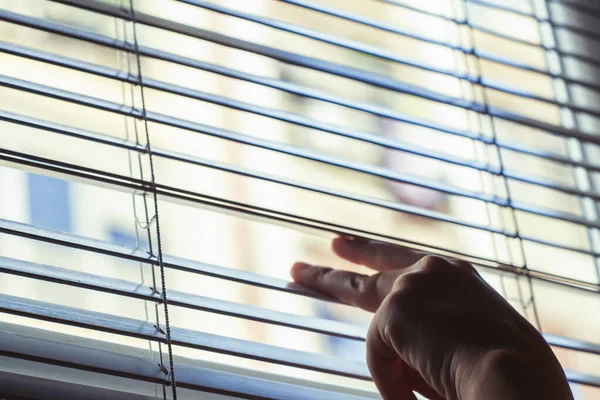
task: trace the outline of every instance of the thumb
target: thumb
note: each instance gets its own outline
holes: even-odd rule
[[[391,345],[387,343],[382,334],[383,330],[380,327],[382,321],[376,313],[370,326],[366,341],[367,353],[367,363],[373,379],[383,399],[384,400],[418,400],[403,378],[403,362]]]

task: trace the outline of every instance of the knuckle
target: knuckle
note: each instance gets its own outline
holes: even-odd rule
[[[396,290],[388,295],[387,304],[388,304],[390,308],[395,309],[402,305],[406,302],[407,294],[405,291],[400,290]]]
[[[378,294],[377,287],[378,275],[374,275],[366,277],[362,276],[354,276],[357,280],[355,291],[356,295],[355,297],[356,301],[356,305],[362,308],[370,310],[377,310],[377,309],[381,303],[381,299]]]
[[[314,279],[316,282],[320,282],[322,283],[333,271],[333,269],[328,267],[319,267],[315,272]]]
[[[366,284],[365,279],[364,279],[360,276],[355,274],[351,274],[353,275],[350,275],[348,280],[350,288],[351,289],[359,293],[362,293],[366,291],[366,287],[365,289]]]
[[[419,271],[424,273],[431,274],[437,274],[442,272],[447,271],[450,263],[442,257],[429,255],[424,257],[421,261]]]
[[[474,268],[472,264],[462,260],[457,260],[452,264],[454,264],[456,269],[461,272],[471,274],[476,274],[477,272],[475,268]]]
[[[423,274],[416,272],[410,272],[402,275],[398,277],[395,281],[393,286],[394,290],[390,296],[392,296],[391,301],[397,296],[399,299],[404,297],[408,294],[413,293],[421,287],[423,283]]]
[[[377,293],[378,285],[379,280],[381,276],[380,274],[376,274],[367,277],[363,279],[361,279],[361,285],[360,290],[362,294],[367,294],[369,295]]]
[[[386,323],[392,330],[396,330],[397,324],[404,320],[411,307],[411,295],[405,292],[397,291],[390,294],[386,299],[385,308],[381,310],[382,317]]]

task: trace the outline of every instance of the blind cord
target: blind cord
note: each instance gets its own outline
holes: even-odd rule
[[[155,211],[156,232],[157,242],[157,258],[160,270],[161,288],[161,296],[164,309],[165,319],[165,331],[169,360],[169,373],[172,390],[173,400],[177,400],[176,384],[170,325],[167,296],[167,292],[164,263],[163,264],[162,244],[159,219],[158,202],[158,196],[156,188],[155,174],[151,144],[146,113],[144,89],[142,74],[141,59],[139,49],[137,34],[135,9],[133,4],[133,0],[129,0],[134,42],[138,73],[138,82],[140,86],[140,90],[142,106],[142,117],[144,125],[150,167],[152,192]]]
[[[475,54],[475,63],[477,74],[477,83],[482,89],[482,95],[483,111],[479,114],[480,116],[487,115],[490,119],[490,125],[492,136],[492,145],[495,147],[503,183],[506,193],[508,205],[515,230],[515,236],[519,243],[519,248],[522,256],[523,266],[527,279],[530,295],[529,300],[525,303],[520,282],[516,282],[519,298],[524,311],[530,306],[532,307],[534,321],[539,331],[542,331],[541,321],[537,309],[532,280],[527,263],[524,241],[520,234],[520,231],[515,209],[512,205],[512,197],[509,183],[506,175],[502,152],[497,142],[497,135],[494,117],[490,112],[489,107],[489,101],[486,89],[483,85],[483,71],[481,58]],[[473,27],[470,23],[470,14],[467,1],[463,0],[462,4],[464,12],[465,22],[469,29],[469,39],[473,48],[476,48],[476,38]],[[510,251],[510,244],[507,249]]]
[[[469,60],[468,59],[469,54],[474,54],[474,47],[469,43],[463,43],[462,27],[465,23],[454,23],[458,45],[461,47],[473,47],[472,52],[460,52],[466,73],[470,74]],[[476,134],[481,134],[482,126],[482,121],[481,114],[477,113],[477,118],[476,123],[472,120],[470,109],[465,111],[469,132]],[[466,100],[470,94],[472,99],[476,100],[476,93],[474,83],[467,81],[460,81],[460,89],[462,97]],[[496,233],[490,232],[494,258],[500,262],[499,250],[496,238]],[[494,226],[492,214],[492,206],[489,202],[485,202],[486,214],[489,228]],[[485,148],[483,154],[483,163],[489,168],[491,168],[491,163],[488,144],[484,144]],[[481,168],[478,172],[479,180],[482,192],[486,194],[486,188],[484,176],[484,172]],[[480,158],[476,140],[471,139],[471,143],[475,159],[479,162]],[[452,21],[458,17],[456,3],[452,1],[451,6],[452,13],[449,17],[448,21]],[[491,176],[491,188],[494,198],[498,192],[495,176]],[[509,262],[513,265],[513,259],[510,253],[510,249],[508,245],[508,237],[505,233],[499,236],[503,238],[509,253]],[[495,210],[499,214],[501,229],[504,231],[506,227],[502,210]],[[457,51],[453,51],[453,65],[457,70],[461,67],[458,62]],[[504,288],[504,280],[505,274],[501,273],[501,283],[504,295],[508,298],[508,294]],[[469,90],[464,87],[468,85]]]
[[[136,239],[136,250],[141,248],[140,231],[141,226],[138,217],[136,201],[135,197],[137,193],[135,191],[131,196],[135,237]],[[127,69],[128,75],[131,75],[131,69],[130,54],[125,52],[119,51],[117,55],[120,70]],[[121,93],[123,104],[127,104],[127,93],[126,88],[129,87],[130,91],[132,106],[134,105],[133,86],[123,81],[121,84]],[[134,179],[133,160],[132,151],[128,149],[127,154],[129,175]],[[130,141],[130,130],[127,116],[124,116],[124,124],[126,141]],[[141,284],[145,286],[144,263],[140,262],[139,264],[140,280]],[[148,301],[143,300],[145,321],[150,322],[150,315],[148,305]],[[121,25],[123,28],[123,38],[127,42],[127,22],[123,19]],[[115,36],[120,37],[118,18],[114,17],[114,22]],[[148,353],[150,358],[154,359],[153,345],[152,341],[148,341]],[[138,132],[136,128],[134,131],[136,138],[135,143],[139,144]],[[154,386],[155,397],[158,398],[158,389],[156,383]],[[141,154],[137,151],[136,155],[141,167]],[[162,385],[163,393],[163,398],[166,398],[165,384]],[[122,0],[120,4],[123,9],[125,9],[125,2]],[[156,304],[154,304],[155,309],[158,318],[158,312]],[[143,179],[141,168],[140,170],[141,179]],[[159,354],[162,355],[159,344]],[[151,266],[152,270],[155,267]]]
[[[561,111],[560,119],[562,124],[567,128],[569,124],[569,119],[575,129],[580,129],[580,125],[576,113],[572,107],[575,96],[571,88],[571,84],[559,78],[553,79],[553,89],[554,97],[558,99],[556,83],[561,81],[564,88],[565,101],[569,107],[561,108],[571,117],[566,119],[565,116]],[[600,208],[598,203],[595,199],[588,197],[579,197],[583,217],[597,222],[600,212]],[[596,184],[589,170],[583,168],[584,172],[582,177],[578,177],[577,171],[574,167],[572,170],[573,180],[577,187],[583,186],[587,187],[586,191],[597,192]],[[587,162],[587,157],[585,145],[580,141],[573,139],[575,149],[569,148],[569,139],[565,139],[565,146],[569,157],[575,159],[576,154],[580,153],[581,159]],[[594,229],[588,227],[587,234],[590,247],[593,251],[597,249],[597,242],[595,238]],[[551,29],[550,39],[552,43],[552,48],[559,48],[559,43],[555,29]],[[546,0],[543,0],[543,6],[550,22],[553,18],[552,8]],[[566,74],[566,67],[563,58],[558,56],[558,66],[562,74]],[[600,282],[600,258],[595,257],[596,276]],[[547,35],[542,31],[541,25],[537,24],[541,42],[547,40]],[[591,215],[586,206],[586,200],[592,202],[593,206],[593,210]],[[532,3],[532,9],[534,13],[538,14],[538,9],[533,2],[535,0],[530,0]],[[549,65],[549,53],[556,50],[551,49],[546,52],[546,60]]]
[[[146,193],[142,191],[145,220],[143,224],[139,217],[136,197],[140,193],[137,191],[132,192],[132,202],[134,222],[134,226],[136,238],[136,249],[141,248],[141,244],[139,230],[141,229],[146,232],[148,243],[148,250],[152,255],[152,240],[150,228],[152,220],[149,219],[148,205]],[[120,52],[118,53],[126,59],[126,68],[128,76],[132,76],[131,54],[128,52]],[[159,366],[161,370],[165,370],[163,355],[162,344],[158,341],[157,346]],[[155,265],[150,266],[153,293],[158,293],[155,270]],[[144,172],[142,162],[142,158],[143,152],[137,152],[137,162],[139,170],[140,178],[144,180]],[[156,326],[160,326],[159,303],[153,303]],[[131,106],[135,109],[135,96],[133,84],[128,84],[131,102]],[[134,120],[133,127],[136,145],[140,145],[140,137],[137,125]],[[134,178],[132,154],[128,151],[129,168],[130,176]],[[128,43],[128,37],[127,22],[123,19],[123,40]],[[130,132],[128,120],[129,117],[124,116],[126,139],[130,139]],[[144,263],[139,263],[141,284],[145,285],[144,267]],[[144,300],[144,308],[146,321],[150,322],[148,306],[148,302]],[[160,385],[162,392],[162,398],[167,399],[166,383]],[[149,340],[149,355],[151,359],[154,359],[153,343]],[[126,97],[125,82],[122,82],[122,90],[123,104],[126,104]],[[157,385],[155,383],[154,387],[155,397],[159,398]],[[122,0],[121,7],[126,10],[125,1]],[[120,63],[123,57],[119,57]]]

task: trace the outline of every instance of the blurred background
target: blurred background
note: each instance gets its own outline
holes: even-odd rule
[[[289,64],[254,53],[138,24],[136,30],[138,44],[225,68],[277,85],[264,85],[149,57],[140,57],[142,76],[252,105],[304,117],[336,129],[369,134],[433,153],[573,187],[578,186],[576,168],[502,148],[502,165],[495,145],[381,116],[276,87],[298,88],[385,110],[455,130],[553,154],[571,157],[569,140],[536,129],[450,105]],[[154,157],[154,171],[159,184],[423,244],[498,261],[592,284],[600,284],[593,255],[538,244],[454,224],[161,157]],[[287,179],[401,204],[474,224],[536,237],[576,249],[594,250],[588,227],[379,177],[368,173],[153,122],[147,124],[151,147],[221,163]],[[500,199],[510,198],[514,202],[584,217],[585,210],[578,196],[405,151],[401,151],[205,101],[144,88],[145,107],[149,111],[306,151],[348,164],[450,186]],[[3,161],[0,167],[0,218],[142,249],[156,247],[156,213],[151,196]],[[288,280],[290,266],[297,260],[366,272],[334,257],[329,244],[335,235],[257,219],[158,196],[162,248],[165,254]],[[564,112],[556,105],[490,89],[484,91],[481,85],[175,1],[135,0],[136,11],[275,48],[387,76],[398,81],[447,96],[478,101],[546,123],[565,126]],[[408,8],[382,1],[317,0],[323,4],[438,41],[504,57],[538,70],[552,70],[552,53],[539,46],[523,44],[453,21],[465,21],[533,44],[542,44],[544,27],[537,20],[472,2],[444,0],[397,1]],[[473,54],[385,31],[274,0],[217,0],[207,3],[315,30],[424,64],[472,76],[546,98],[559,96],[552,77],[476,58]],[[481,268],[482,276],[526,317],[544,331],[596,343],[600,337],[600,298],[594,293]],[[0,144],[2,148],[150,181],[148,155],[0,120]],[[198,311],[169,307],[172,326],[351,359],[364,360],[364,343]],[[370,316],[356,309],[229,281],[168,269],[165,278],[169,289],[295,314],[313,316],[367,326]],[[142,120],[11,88],[0,86],[0,110],[79,128],[146,146],[146,128]],[[1,52],[0,74],[138,108],[143,105],[139,86]],[[0,233],[0,255],[152,285],[151,266]],[[1,273],[0,292],[8,294],[144,320],[155,320],[155,306],[141,301]],[[4,21],[0,23],[0,41],[100,65],[137,76],[137,58],[129,53]],[[126,42],[135,41],[132,23],[46,0],[0,0],[0,9],[50,21]],[[360,389],[375,396],[373,384],[294,368],[175,347],[176,355]],[[153,349],[147,342],[1,314],[4,321]],[[565,368],[600,376],[600,356],[554,348]],[[594,67],[565,58],[566,74],[600,84]],[[589,23],[590,16],[550,1],[554,18],[577,24]],[[574,101],[599,112],[596,93],[575,86]],[[577,52],[590,43],[558,29],[559,45]],[[489,1],[528,13],[539,12],[533,1]],[[598,119],[582,114],[577,121],[579,129],[596,136]],[[600,390],[573,384],[577,399],[600,398]],[[585,144],[588,162],[600,167],[597,145]],[[129,1],[112,0],[105,3],[129,8]]]

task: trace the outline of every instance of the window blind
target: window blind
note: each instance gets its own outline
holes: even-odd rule
[[[287,270],[296,257],[305,257],[346,268],[327,251],[328,240],[338,235],[375,239],[473,262],[485,279],[542,332],[565,368],[578,399],[595,398],[600,386],[600,318],[599,121],[600,61],[598,54],[600,8],[583,1],[534,0],[338,1],[271,0],[253,1],[154,0],[150,1],[30,0],[0,2],[0,161],[0,307],[3,317],[0,345],[3,358],[145,383],[136,395],[161,398],[197,398],[199,392],[232,397],[286,399],[377,398],[363,355],[367,316],[287,281]],[[25,383],[51,389],[53,380],[46,376],[14,379],[6,395],[17,395]],[[98,398],[126,396],[124,380],[117,389],[99,388]],[[81,381],[63,389],[81,393]]]

